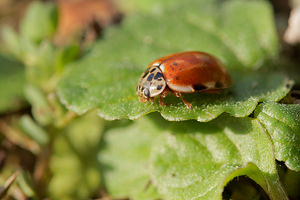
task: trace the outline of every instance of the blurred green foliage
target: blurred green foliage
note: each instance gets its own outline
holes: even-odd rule
[[[0,81],[1,89],[0,108],[0,113],[5,113],[11,111],[16,111],[24,106],[25,103],[24,98],[23,87],[25,83],[24,66],[20,63],[14,60],[4,57],[4,55],[0,54]]]

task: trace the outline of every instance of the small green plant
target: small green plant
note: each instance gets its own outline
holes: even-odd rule
[[[291,65],[280,53],[280,44],[275,28],[272,9],[268,2],[260,0],[249,1],[241,0],[216,1],[211,0],[167,1],[138,1],[130,0],[126,6],[128,14],[119,26],[110,27],[105,31],[104,36],[82,53],[79,43],[73,43],[59,48],[52,43],[59,18],[55,5],[47,3],[34,2],[29,8],[21,24],[19,34],[7,26],[2,32],[2,40],[6,49],[0,56],[0,83],[4,86],[0,100],[0,112],[4,114],[16,112],[30,104],[31,112],[16,115],[13,120],[4,121],[11,127],[10,131],[25,139],[16,143],[31,152],[38,158],[35,165],[46,155],[46,167],[40,180],[43,184],[34,186],[29,179],[36,181],[36,177],[24,178],[26,169],[17,180],[18,185],[26,195],[36,198],[47,197],[54,199],[85,199],[99,195],[107,195],[112,198],[149,199],[234,199],[233,195],[225,196],[224,187],[237,177],[247,177],[259,185],[271,200],[282,200],[300,196],[289,183],[299,184],[300,156],[300,106],[295,104],[285,104],[294,85],[300,84],[300,72],[290,75],[286,68]],[[160,106],[158,102],[152,103],[140,103],[135,91],[139,77],[149,63],[159,57],[172,53],[190,50],[205,51],[217,57],[225,64],[233,78],[234,83],[228,94],[191,94],[184,96],[194,107],[191,111],[179,100],[170,94],[166,99],[168,106]],[[251,193],[249,189],[244,189],[250,194],[243,199],[265,199],[264,195],[258,191]],[[16,168],[8,165],[2,180]],[[25,145],[31,141],[37,147],[30,149]],[[284,169],[279,168],[279,160]],[[41,186],[44,192],[38,191]],[[13,57],[16,61],[8,59]]]

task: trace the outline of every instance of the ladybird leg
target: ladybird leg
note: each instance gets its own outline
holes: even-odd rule
[[[176,91],[172,91],[173,94],[177,97],[181,97],[183,95],[181,93]]]
[[[167,104],[164,102],[163,102],[162,98],[164,98],[168,95],[169,91],[169,89],[167,88],[160,94],[159,101],[161,106],[165,106],[169,105]]]
[[[165,103],[162,99],[164,96],[161,95],[159,98],[159,102],[161,106],[167,106],[169,105]]]
[[[162,93],[161,94],[162,97],[164,98],[168,95],[169,91],[170,90],[166,87]]]
[[[190,103],[183,98],[183,96],[180,97],[185,104],[188,109],[192,109],[192,107],[191,103]]]
[[[176,97],[180,97],[181,99],[184,103],[188,109],[192,109],[192,107],[191,103],[190,103],[184,99],[181,93],[182,92],[173,91],[173,93]]]
[[[183,96],[180,97],[185,104],[188,109],[192,109],[192,107],[191,103],[190,103],[183,98]]]

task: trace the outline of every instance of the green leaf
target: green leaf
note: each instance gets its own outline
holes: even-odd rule
[[[57,51],[53,44],[50,44],[52,43],[48,41],[44,41],[39,45],[35,46],[33,51],[29,51],[26,56],[24,60],[27,66],[26,70],[26,74],[28,82],[37,86],[41,88],[45,91],[52,91],[56,82],[52,80],[56,72],[55,64],[56,60]]]
[[[29,82],[36,85],[40,86],[46,90],[50,90],[53,84],[49,79],[51,79],[55,72],[56,68],[55,69],[56,60],[58,56],[58,52],[54,46],[50,41],[46,40],[38,44],[23,36],[14,32],[11,28],[5,28],[2,33],[2,38],[5,42],[4,43],[5,52],[12,55],[26,65],[26,77]],[[62,60],[62,58],[59,59]]]
[[[38,43],[39,42],[47,38],[50,38],[55,32],[57,24],[58,16],[57,9],[55,5],[51,3],[43,3],[38,1],[34,1],[29,7],[22,21],[20,26],[20,30],[22,37],[28,38],[30,41]]]
[[[271,139],[256,119],[246,118],[240,119],[224,116],[207,123],[198,123],[194,121],[180,122],[169,122],[156,115],[151,115],[132,122],[124,121],[112,124],[105,132],[101,150],[99,155],[105,186],[109,195],[113,198],[148,199],[154,199],[160,197],[164,199],[221,199],[224,186],[235,177],[245,175],[257,182],[268,194],[271,199],[288,199],[282,187],[277,174]],[[156,187],[160,195],[156,193]]]
[[[117,199],[127,198],[134,199],[158,199],[159,196],[155,187],[151,184],[149,174],[149,159],[151,147],[161,130],[155,127],[149,118],[143,118],[131,124],[129,121],[123,121],[118,124],[114,122],[112,127],[105,132],[101,150],[99,154],[99,160],[101,164],[106,189],[111,197]]]
[[[47,99],[45,94],[36,86],[30,84],[26,84],[25,88],[24,86],[25,91],[24,91],[26,98],[28,101],[32,106],[32,113],[35,119],[42,125],[48,125],[53,121],[52,110]]]
[[[60,49],[58,49],[56,61],[56,65],[57,71],[61,73],[66,65],[71,62],[78,58],[80,53],[80,49],[79,45],[75,44],[69,44],[71,45],[64,46]]]
[[[19,39],[18,35],[14,29],[13,31],[13,28],[9,26],[4,26],[1,31],[1,42],[3,42],[3,46],[0,47],[2,51],[6,53],[6,52],[13,55],[14,57],[19,58],[21,54],[21,51],[19,43]]]
[[[276,159],[280,161],[285,161],[285,163],[289,168],[293,170],[300,171],[300,109],[300,105],[289,105],[274,103],[264,103],[258,106],[255,112],[255,117],[259,120],[269,133],[272,139],[274,145],[275,151]]]
[[[33,200],[38,199],[37,196],[37,195],[34,189],[34,181],[33,181],[31,176],[28,171],[21,171],[20,175],[18,176],[17,181],[19,187],[24,194],[28,197],[32,198]]]
[[[19,124],[20,122],[20,126],[24,132],[25,133],[31,138],[33,139],[41,145],[43,146],[47,145],[49,141],[49,137],[48,134],[43,128],[33,121],[31,117],[27,115],[23,115],[20,119]]]
[[[26,47],[23,49],[26,55],[24,61],[28,67],[26,71],[27,78],[29,82],[36,85],[40,87],[45,91],[49,92],[55,90],[56,84],[60,77],[60,75],[64,68],[67,64],[73,61],[78,57],[79,53],[79,46],[75,44],[66,46],[60,48],[56,48],[49,40],[45,40],[40,44],[34,46],[32,51],[26,51]]]
[[[233,118],[224,115],[224,116],[207,123],[198,123],[194,121],[182,122],[162,122],[161,118],[155,119],[159,122],[164,133],[155,141],[151,154],[151,175],[153,183],[158,189],[161,194],[167,199],[222,199],[222,192],[225,185],[235,177],[245,175],[257,182],[266,192],[272,200],[277,200],[288,199],[279,181],[276,169],[275,160],[272,148],[272,143],[268,135],[261,127],[257,120],[248,118]]]
[[[23,65],[17,62],[4,57],[0,53],[0,84],[1,88],[0,103],[0,113],[8,112],[11,111],[15,111],[21,108],[24,104],[23,86],[25,82],[24,67]]]
[[[97,153],[99,150],[99,143],[103,129],[103,121],[93,112],[72,121],[64,130],[59,131],[57,136],[54,141],[53,152],[50,162],[50,167],[52,174],[52,178],[49,184],[48,191],[51,199],[87,199],[93,195],[99,188],[101,178],[100,171],[100,167],[97,161]]]
[[[200,121],[208,121],[225,112],[237,117],[243,117],[249,115],[260,101],[279,101],[289,92],[292,82],[283,75],[275,72],[270,73],[254,72],[250,69],[261,67],[266,67],[270,65],[262,64],[278,53],[278,44],[272,18],[270,5],[263,1],[227,1],[221,5],[202,0],[199,3],[184,3],[178,7],[154,16],[148,15],[135,15],[125,20],[121,28],[113,28],[108,31],[104,41],[98,43],[85,58],[75,64],[71,65],[60,82],[58,88],[58,93],[62,102],[71,110],[81,114],[93,108],[98,108],[99,115],[107,119],[117,119],[124,118],[135,119],[150,112],[157,111],[161,112],[162,116],[169,120],[179,120],[196,119]],[[218,95],[206,94],[195,94],[185,95],[186,99],[192,103],[194,110],[188,110],[182,102],[171,95],[165,100],[170,106],[159,106],[158,101],[154,105],[139,102],[135,90],[139,77],[145,69],[148,63],[159,57],[172,53],[186,50],[197,50],[209,52],[223,61],[230,70],[234,80],[234,86],[226,92]],[[241,69],[249,69],[243,73]]]

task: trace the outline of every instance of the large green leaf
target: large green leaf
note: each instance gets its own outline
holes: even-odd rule
[[[24,103],[23,86],[25,82],[24,67],[23,65],[15,61],[10,60],[1,55],[0,56],[0,85],[1,89],[0,102],[0,113],[11,111],[14,111],[20,108]]]
[[[272,148],[272,143],[268,135],[261,127],[257,120],[252,120],[248,118],[235,118],[224,116],[206,124],[191,121],[185,122],[177,122],[161,123],[162,127],[168,128],[154,144],[151,156],[151,176],[154,184],[158,189],[160,193],[164,195],[166,199],[222,199],[222,192],[225,185],[236,176],[246,175],[258,183],[267,193],[272,200],[278,199],[279,200],[288,199],[279,181],[276,169],[275,160]]]
[[[81,114],[92,108],[98,108],[99,115],[107,119],[115,119],[124,118],[135,119],[144,114],[155,111],[160,111],[163,117],[169,120],[177,120],[196,119],[200,121],[209,121],[224,112],[229,113],[234,116],[241,117],[249,115],[260,101],[277,101],[284,97],[291,88],[291,82],[282,74],[272,73],[252,72],[253,68],[260,67],[269,67],[261,64],[276,54],[278,50],[278,45],[273,24],[270,5],[262,1],[228,1],[221,5],[205,1],[201,1],[197,3],[182,3],[179,8],[173,8],[156,16],[146,15],[136,15],[126,19],[121,28],[113,28],[108,31],[104,40],[95,45],[88,56],[79,62],[70,66],[59,84],[58,92],[63,103],[70,109]],[[194,110],[188,110],[180,100],[170,96],[166,100],[169,106],[160,106],[157,101],[153,106],[149,103],[140,103],[135,92],[137,81],[149,62],[167,54],[186,50],[200,50],[208,52],[220,58],[230,70],[234,80],[233,87],[220,95],[204,94],[196,94],[186,95],[186,99],[192,103]]]
[[[101,164],[106,189],[111,197],[119,199],[119,198],[142,199],[157,199],[159,196],[155,188],[151,183],[149,175],[149,159],[151,147],[161,130],[155,126],[148,118],[144,118],[133,123],[127,121],[116,123],[117,122],[112,123],[114,127],[109,129],[105,132],[101,150],[99,154],[99,160]]]
[[[195,121],[177,122],[169,122],[154,114],[149,117],[144,117],[134,122],[113,122],[113,127],[108,128],[105,132],[101,150],[99,154],[99,160],[102,166],[104,182],[109,195],[114,198],[149,199],[160,197],[164,199],[221,199],[224,186],[235,177],[245,175],[257,182],[266,192],[271,199],[287,199],[285,192],[282,187],[277,174],[272,142],[257,120],[248,118],[236,118],[224,116],[207,123],[200,123]]]
[[[293,170],[300,171],[300,105],[289,105],[274,103],[263,103],[256,109],[255,114],[257,118],[263,125],[267,130],[272,138],[275,150],[276,159],[280,161],[285,161],[285,163],[289,168]]]

